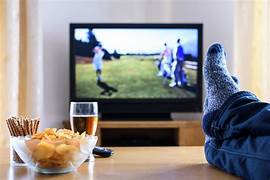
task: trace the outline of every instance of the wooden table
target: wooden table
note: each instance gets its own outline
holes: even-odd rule
[[[0,149],[0,179],[18,180],[45,179],[61,180],[78,179],[101,180],[108,180],[112,179],[119,180],[160,180],[158,179],[166,180],[183,179],[187,180],[191,179],[208,180],[218,180],[216,179],[229,180],[238,179],[238,178],[223,172],[207,164],[207,163],[204,157],[203,148],[200,146],[196,147],[123,147],[113,148],[115,153],[111,158],[96,158],[95,162],[91,163],[85,163],[75,172],[58,175],[44,175],[36,173],[25,167],[9,167],[9,153],[8,149]]]

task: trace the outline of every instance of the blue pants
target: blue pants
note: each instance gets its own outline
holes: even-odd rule
[[[210,138],[205,144],[205,156],[208,162],[212,165],[227,172],[238,176],[244,179],[266,180],[270,180],[270,105],[259,101],[256,96],[248,92],[241,91],[231,96],[223,105],[219,110],[206,114],[203,118],[203,128],[205,132]]]
[[[184,63],[184,61],[178,61],[177,59],[177,62],[176,67],[174,71],[175,81],[176,83],[181,82],[181,85],[185,85],[187,83],[186,80],[185,73],[183,69]]]

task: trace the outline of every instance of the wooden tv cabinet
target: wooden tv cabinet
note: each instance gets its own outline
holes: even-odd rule
[[[103,130],[110,129],[145,129],[143,128],[152,129],[175,129],[176,131],[176,145],[181,146],[199,146],[204,144],[204,135],[201,126],[201,121],[197,120],[183,120],[161,121],[146,121],[148,120],[142,121],[143,120],[137,121],[124,120],[118,121],[110,121],[100,120],[98,124],[97,135],[99,138],[97,145],[103,145],[102,142]]]

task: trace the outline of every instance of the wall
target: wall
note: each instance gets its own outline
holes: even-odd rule
[[[154,23],[204,23],[203,49],[205,53],[209,45],[217,41],[221,42],[225,47],[227,51],[228,63],[230,70],[232,66],[233,48],[234,5],[233,1],[195,0],[116,0],[39,0],[40,4],[40,14],[42,23],[43,37],[43,85],[44,89],[43,96],[42,127],[55,126],[59,127],[64,119],[69,118],[69,34],[69,23],[90,22],[140,22],[145,23],[149,22]],[[173,117],[180,118],[200,118],[201,114],[177,114]]]

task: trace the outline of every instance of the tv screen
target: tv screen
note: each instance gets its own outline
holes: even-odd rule
[[[176,105],[171,108],[162,108],[169,112],[201,111],[201,83],[202,41],[202,24],[70,24],[70,43],[71,89],[71,101],[99,101],[101,108],[107,106],[102,110],[114,111],[115,106],[122,106],[126,104],[123,112],[138,112],[137,106],[145,106],[147,109],[147,104],[160,107],[155,110],[158,112],[162,105],[171,103]]]

